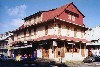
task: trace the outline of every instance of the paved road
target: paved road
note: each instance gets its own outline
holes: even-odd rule
[[[18,62],[10,60],[11,61],[0,61],[0,67],[100,67],[100,62],[87,63],[77,64],[79,65],[76,64],[75,66],[75,64],[71,66],[71,63],[70,65],[60,64],[62,63],[49,62],[43,62],[33,61],[29,61],[25,62],[27,61],[22,61]]]
[[[14,61],[3,61],[1,62],[0,63],[0,67],[69,67],[67,65],[59,63],[49,62],[40,62],[30,61],[32,62],[28,61],[27,62],[25,61],[20,62],[22,61],[18,62]]]
[[[80,67],[100,67],[100,62],[95,62],[91,63],[84,63],[79,66]]]

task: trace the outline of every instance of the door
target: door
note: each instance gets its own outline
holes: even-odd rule
[[[49,50],[43,49],[42,50],[42,54],[43,58],[49,58]]]
[[[56,47],[56,58],[60,57],[64,58],[65,57],[64,48],[65,47],[59,47],[61,48]]]

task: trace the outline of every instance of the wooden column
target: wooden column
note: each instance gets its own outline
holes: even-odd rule
[[[81,53],[82,57],[85,57],[84,46],[84,44],[81,44]]]

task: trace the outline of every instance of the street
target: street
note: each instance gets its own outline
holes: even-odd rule
[[[11,60],[7,60],[5,61],[0,61],[0,67],[100,67],[100,62],[87,63],[83,63],[83,62],[79,64],[75,63],[75,62],[71,64],[72,63],[68,64],[64,63],[66,64],[63,63],[57,63],[53,61],[46,61],[42,60],[28,61],[17,61]]]
[[[95,62],[91,63],[85,63],[80,65],[79,67],[100,67],[100,62]]]
[[[87,63],[83,63],[83,62],[79,64],[76,62],[73,63],[75,64],[67,64],[68,67],[100,67],[100,62]]]
[[[19,61],[10,60],[6,61],[0,61],[0,67],[69,67],[67,65],[59,63],[51,62],[47,62],[33,61]]]

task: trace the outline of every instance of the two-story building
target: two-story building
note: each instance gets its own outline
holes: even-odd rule
[[[25,21],[23,25],[17,29],[13,31],[14,35],[14,41],[12,43],[15,48],[15,53],[19,53],[18,52],[22,54],[35,53],[34,51],[36,51],[36,55],[38,58],[51,59],[58,61],[60,60],[65,61],[81,61],[87,56],[86,49],[86,44],[87,40],[84,38],[85,30],[87,30],[83,22],[83,18],[85,17],[77,8],[73,3],[68,3],[70,4],[67,4],[58,8],[46,11],[40,11],[36,13],[25,18],[24,17],[24,21]]]
[[[10,41],[12,44],[12,40],[11,42],[12,39],[9,39],[12,37],[13,33],[12,34],[9,30],[9,32],[5,32],[4,34],[0,34],[0,54],[3,54],[7,56],[10,56],[11,51],[10,46],[11,46]]]

